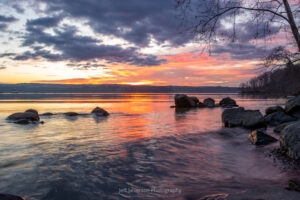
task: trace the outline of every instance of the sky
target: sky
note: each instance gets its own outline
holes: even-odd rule
[[[261,36],[255,33],[262,29],[250,20],[250,15],[244,14],[238,17],[238,24],[237,39],[233,42],[222,36],[207,48],[207,43],[201,40],[198,36],[186,30],[188,22],[182,20],[182,12],[175,8],[175,0],[50,0],[0,0],[0,83],[51,83],[74,84],[120,84],[143,85],[173,85],[196,86],[237,86],[255,76],[262,71],[258,65],[273,46],[280,45],[288,45],[292,42],[290,33],[282,31],[275,22],[271,27],[266,40]],[[225,19],[219,26],[223,33],[229,32],[232,27]],[[192,18],[193,12],[187,18]],[[256,40],[252,38],[256,34]]]

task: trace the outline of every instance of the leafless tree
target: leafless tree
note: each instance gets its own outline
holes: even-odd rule
[[[242,22],[247,22],[248,24],[250,20],[258,26],[256,33],[252,38],[262,38],[270,35],[272,25],[277,27],[280,29],[284,29],[289,30],[292,34],[299,52],[300,52],[300,39],[298,23],[300,18],[300,0],[176,0],[176,5],[177,9],[181,10],[182,18],[185,22],[187,29],[198,34],[201,39],[211,42],[217,41],[221,38],[226,39],[229,37],[234,41],[238,36],[237,31]],[[227,34],[224,29],[228,29],[230,26],[231,32]]]
[[[270,69],[274,69],[282,67],[288,67],[288,66],[300,64],[300,52],[293,53],[287,50],[282,46],[277,46],[279,47],[274,48],[271,52],[264,60],[263,67],[269,68]]]

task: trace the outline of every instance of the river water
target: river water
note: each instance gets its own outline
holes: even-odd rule
[[[0,193],[16,194],[24,197],[28,200],[87,200],[110,199],[293,199],[300,199],[300,193],[289,191],[285,189],[288,180],[299,175],[298,171],[287,166],[269,154],[273,149],[278,148],[279,143],[257,148],[249,142],[247,136],[251,131],[237,128],[233,129],[222,128],[221,118],[222,108],[181,110],[172,109],[174,94],[18,94],[0,94]],[[259,109],[264,113],[265,108],[272,105],[284,105],[285,99],[270,99],[243,97],[235,94],[190,94],[202,100],[207,97],[212,97],[218,102],[221,98],[229,96],[235,99],[239,105],[249,109]],[[37,125],[19,125],[7,122],[5,118],[11,113],[23,111],[30,108],[37,109],[39,113],[50,112],[59,114],[40,118],[46,123]],[[106,118],[94,118],[89,115],[67,118],[60,113],[72,111],[84,114],[90,112],[96,105],[106,109],[111,115]]]

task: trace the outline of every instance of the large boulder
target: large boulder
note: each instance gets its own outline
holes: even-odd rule
[[[262,115],[259,110],[246,110],[242,107],[238,107],[240,108],[233,108],[225,109],[222,114],[222,121],[224,126],[227,127],[241,127],[254,129],[257,128],[265,127],[265,122]]]
[[[265,122],[270,125],[275,126],[276,126],[283,123],[294,121],[297,119],[289,115],[282,111],[277,111],[279,112],[274,112],[264,117]]]
[[[280,133],[280,146],[283,151],[290,157],[294,159],[300,159],[300,121],[295,122],[297,123],[293,123],[285,127]]]
[[[107,111],[99,107],[97,107],[93,109],[91,113],[95,115],[96,116],[108,116],[109,114]]]
[[[176,94],[174,98],[175,102],[175,106],[178,108],[183,108],[196,107],[197,105],[197,104],[194,99],[191,98],[186,95],[182,94]]]
[[[25,200],[21,197],[9,194],[0,194],[0,200]]]
[[[215,100],[211,98],[207,98],[203,100],[205,101],[203,102],[205,106],[210,107],[215,107]]]
[[[220,106],[225,107],[236,107],[239,105],[237,105],[235,100],[230,98],[231,97],[225,97],[227,98],[223,98],[219,103]]]
[[[11,120],[16,122],[17,121],[21,120],[26,121],[24,120],[31,121],[39,121],[40,119],[40,118],[37,111],[33,110],[29,109],[31,110],[28,110],[22,113],[16,113],[12,114],[7,117],[7,120]]]
[[[256,145],[266,145],[277,141],[278,140],[273,137],[267,134],[262,130],[256,130],[252,132],[248,137],[251,142]]]
[[[275,127],[273,131],[276,133],[280,133],[283,129],[289,125],[294,124],[292,123],[297,123],[294,121],[290,122],[283,123]]]
[[[298,118],[300,118],[300,95],[297,96],[292,98],[287,101],[285,106],[285,110],[287,113],[292,115]]]
[[[278,112],[284,112],[284,109],[280,106],[270,106],[272,107],[268,107],[265,111],[266,115],[273,114],[271,113]]]

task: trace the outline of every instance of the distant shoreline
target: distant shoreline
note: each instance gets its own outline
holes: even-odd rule
[[[238,87],[234,87],[212,86],[161,86],[141,85],[137,86],[131,85],[123,85],[119,84],[111,85],[80,85],[58,84],[50,84],[25,83],[21,84],[0,84],[0,94],[7,93],[15,94],[22,93],[238,93],[242,90]]]

